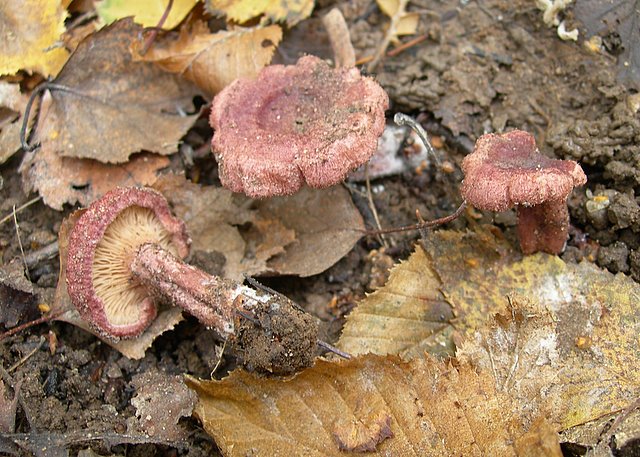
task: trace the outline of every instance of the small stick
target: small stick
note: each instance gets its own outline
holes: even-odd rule
[[[22,205],[16,208],[9,214],[0,220],[0,225],[1,225],[9,220],[13,218],[14,214],[23,210],[42,199],[43,198],[39,196],[30,200]]]
[[[349,30],[343,15],[338,8],[334,8],[322,18],[322,23],[327,31],[330,43],[332,48],[336,67],[351,68],[355,66],[355,52],[350,37]]]
[[[167,6],[164,11],[162,16],[157,24],[153,29],[151,33],[146,40],[142,50],[141,49],[140,55],[145,55],[148,51],[152,45],[165,22],[168,16],[173,5],[173,0],[169,0]]]
[[[404,51],[426,40],[430,36],[427,34],[423,34],[412,39],[402,44],[387,52],[385,56],[392,57],[396,56]]]
[[[394,116],[394,121],[397,125],[402,126],[406,125],[416,132],[419,137],[427,149],[429,154],[432,156],[436,164],[440,165],[440,161],[430,141],[427,133],[424,129],[421,124],[411,117],[402,113],[396,113]]]
[[[63,310],[58,312],[53,312],[47,315],[25,323],[10,329],[1,334],[0,335],[0,341],[1,341],[31,327],[54,320],[64,314]]]
[[[23,364],[39,350],[40,350],[46,340],[44,336],[41,335],[41,338],[39,344],[31,351],[28,354],[23,357],[13,365],[7,369],[7,372],[11,373],[13,371]]]
[[[24,260],[29,268],[32,268],[40,263],[40,262],[54,258],[59,252],[59,245],[57,240],[53,242],[27,254]]]
[[[384,55],[392,39],[396,33],[397,27],[402,17],[404,16],[408,0],[399,0],[396,12],[392,18],[386,34],[380,46],[374,55],[372,61],[368,63],[367,70],[369,73],[373,73],[383,55]]]
[[[382,230],[381,224],[373,198],[371,188],[369,175],[368,170],[369,172],[368,162],[365,165],[365,181],[367,193],[367,198],[369,205],[371,211],[379,231]],[[383,246],[388,248],[388,244],[386,239],[381,232],[378,236],[380,242]]]
[[[319,346],[326,350],[334,353],[348,360],[352,358],[353,357],[349,354],[339,349],[334,346],[327,343],[321,340],[317,341],[318,346]]]
[[[456,211],[452,214],[441,218],[429,221],[423,221],[412,225],[395,228],[374,231],[366,230],[361,230],[367,235],[376,236],[374,235],[383,234],[419,230],[444,224],[452,221],[459,217],[460,215],[466,207],[466,201],[463,201]]]
[[[13,216],[15,229],[19,247],[24,266],[27,279],[32,282],[30,277],[29,268],[25,258],[25,255],[22,242],[21,241],[20,231],[17,219],[16,212],[16,207],[17,206],[13,205]]]

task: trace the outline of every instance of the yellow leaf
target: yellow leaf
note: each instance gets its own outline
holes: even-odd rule
[[[214,95],[234,80],[240,77],[252,78],[266,65],[270,62],[275,49],[282,37],[282,31],[278,25],[250,28],[238,28],[231,31],[221,31],[214,34],[210,33],[205,23],[196,23],[192,30],[182,29],[179,38],[173,41],[158,41],[143,57],[134,53],[135,59],[155,63],[168,72],[181,74],[192,81],[201,89],[210,95]]]
[[[50,0],[3,0],[0,4],[0,74],[12,74],[22,69],[31,72],[37,72],[47,76],[56,75],[66,61],[68,53],[59,43],[60,36],[65,30],[64,23],[67,13],[59,1]]]
[[[165,10],[168,4],[168,0],[104,0],[96,4],[96,9],[100,18],[105,24],[109,24],[115,21],[126,17],[133,16],[136,23],[143,25],[145,27],[152,27],[157,25]],[[197,2],[199,0],[174,0],[172,7],[167,18],[162,27],[163,29],[170,30],[177,26],[185,17]]]
[[[194,412],[224,454],[228,456],[273,456],[277,455],[344,456],[346,452],[370,452],[366,455],[423,456],[472,455],[510,456],[523,454],[518,439],[526,448],[533,440],[525,438],[532,433],[554,452],[546,455],[560,455],[557,433],[540,433],[545,429],[545,420],[531,420],[510,411],[516,410],[511,399],[505,392],[496,392],[494,378],[487,372],[479,372],[467,364],[453,366],[428,358],[404,362],[397,358],[369,355],[338,363],[319,361],[315,366],[286,381],[260,378],[239,369],[222,381],[204,381],[188,378],[186,383],[197,392],[199,399]]]
[[[454,341],[467,341],[457,350],[482,368],[494,370],[498,384],[510,388],[523,405],[541,402],[538,407],[555,426],[566,428],[626,407],[640,390],[639,347],[640,322],[637,304],[640,300],[640,285],[623,275],[615,276],[589,263],[567,264],[554,255],[538,254],[522,258],[505,241],[495,237],[491,232],[465,233],[441,231],[434,234],[405,262],[394,268],[387,285],[362,301],[348,318],[338,347],[353,354],[374,351],[381,354],[399,352],[408,357],[419,355],[421,351],[438,352],[452,347]],[[508,297],[523,297],[530,305],[515,307],[505,318],[491,319],[497,313],[503,313]],[[522,317],[512,329],[509,318],[518,311]],[[496,322],[509,330],[500,329]]]
[[[263,15],[270,20],[277,22],[284,21],[291,26],[310,16],[314,5],[314,0],[283,0],[279,1],[265,0],[207,0],[206,5],[207,9],[213,14],[226,15],[227,19],[239,23],[243,23],[253,18]]]
[[[419,13],[411,13],[401,12],[400,17],[396,25],[395,34],[397,36],[408,35],[412,35],[416,33],[420,17]],[[399,0],[376,0],[379,7],[382,12],[389,17],[392,18],[397,14],[400,6]]]

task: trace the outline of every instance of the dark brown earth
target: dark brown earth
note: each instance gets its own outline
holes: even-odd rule
[[[639,99],[633,82],[618,83],[615,48],[592,52],[584,45],[584,27],[578,43],[560,41],[554,28],[544,25],[541,12],[528,1],[491,0],[471,2],[410,1],[410,9],[423,13],[419,33],[428,38],[396,56],[385,58],[373,73],[388,92],[393,103],[389,114],[400,111],[418,116],[437,143],[441,162],[454,166],[422,167],[372,181],[373,197],[383,228],[414,224],[417,209],[425,220],[449,215],[460,203],[458,187],[462,178],[459,163],[480,134],[517,128],[533,132],[543,154],[580,161],[588,176],[588,184],[571,196],[572,234],[563,258],[571,262],[585,259],[611,271],[625,273],[640,281],[640,138]],[[221,376],[236,363],[227,350],[220,361],[221,342],[191,318],[157,339],[142,360],[129,360],[88,333],[64,323],[42,324],[6,339],[0,345],[4,382],[21,381],[20,395],[24,402],[18,409],[16,429],[37,449],[46,445],[49,455],[68,446],[75,451],[89,448],[131,456],[172,455],[215,455],[215,445],[191,419],[181,419],[187,439],[166,444],[140,434],[123,439],[124,432],[136,429],[136,411],[130,400],[136,395],[135,377],[154,370],[171,375],[187,374],[207,378],[221,360],[214,375]],[[365,293],[383,284],[387,268],[394,262],[407,257],[420,233],[386,234],[384,250],[378,237],[363,238],[347,256],[323,274],[305,279],[289,277],[264,279],[265,284],[286,295],[322,321],[322,338],[331,342],[338,336],[344,316]],[[337,2],[349,23],[357,57],[372,55],[383,37],[386,21],[372,0]],[[37,203],[18,214],[20,235],[26,256],[53,241],[64,215]],[[279,60],[292,61],[303,51],[327,56],[329,48],[320,30],[311,19],[293,31],[280,48]],[[0,168],[4,183],[0,191],[0,215],[4,216],[34,196],[22,193],[17,168],[21,159],[19,154]],[[58,258],[35,260],[29,267],[38,303],[51,303],[52,289],[57,284]],[[515,240],[515,214],[491,214],[472,210],[446,227],[461,229],[472,223],[494,223]],[[0,252],[4,265],[20,255],[13,219],[0,225]],[[199,175],[205,184],[216,185],[217,172],[209,157],[196,160],[187,175]],[[362,184],[349,184],[354,200],[371,228],[376,227]],[[203,121],[184,140],[198,149],[200,138],[210,138],[211,132]],[[570,8],[565,15],[569,29],[580,25],[580,20]],[[319,1],[315,15],[323,13],[331,2]],[[0,439],[0,453],[10,451],[5,441]],[[20,316],[20,323],[35,317],[32,312]]]

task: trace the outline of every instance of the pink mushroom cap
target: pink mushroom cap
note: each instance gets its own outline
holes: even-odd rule
[[[113,340],[138,336],[153,322],[157,313],[156,305],[143,287],[134,281],[130,272],[130,265],[140,245],[147,243],[157,243],[181,258],[188,256],[190,242],[184,223],[172,215],[167,201],[159,192],[146,188],[115,188],[91,204],[79,218],[70,234],[66,272],[67,288],[71,301],[83,318],[100,334]]]
[[[566,201],[574,187],[585,184],[587,179],[582,169],[575,161],[551,159],[541,154],[538,150],[533,136],[525,131],[515,130],[504,134],[487,134],[480,137],[477,141],[473,152],[465,157],[462,163],[462,169],[465,175],[461,188],[461,194],[468,203],[479,209],[494,211],[504,211],[515,206],[518,211],[518,231],[523,252],[527,254],[539,251],[543,251],[556,254],[562,251],[568,235],[569,217]]]
[[[313,56],[304,56],[293,66],[274,65],[264,68],[254,80],[238,79],[228,86],[215,97],[212,106],[210,122],[215,131],[212,141],[212,149],[219,164],[220,178],[223,185],[235,192],[242,192],[254,198],[292,194],[301,188],[305,182],[311,187],[324,188],[341,182],[349,172],[367,161],[377,148],[377,140],[384,130],[385,120],[384,113],[389,104],[387,94],[373,79],[361,76],[356,68],[331,68],[325,61]]]

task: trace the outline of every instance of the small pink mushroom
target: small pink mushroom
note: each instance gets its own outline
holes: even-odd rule
[[[515,206],[517,211],[518,224],[517,229],[523,253],[528,254],[540,251],[555,254],[563,252],[568,237],[569,219],[567,200],[573,188],[585,184],[587,179],[581,167],[575,161],[551,159],[539,153],[532,135],[523,131],[515,130],[504,134],[487,134],[480,137],[477,141],[473,152],[464,158],[462,167],[465,177],[461,187],[461,194],[468,203],[480,209],[494,211],[504,211]]]
[[[155,190],[140,188],[117,188],[93,203],[79,218],[70,234],[66,274],[67,288],[71,301],[83,318],[101,335],[112,340],[137,337],[155,320],[157,303],[171,304],[180,307],[214,330],[225,339],[230,339],[246,363],[258,370],[286,374],[312,364],[319,344],[331,351],[335,348],[317,340],[318,324],[285,297],[272,291],[253,288],[209,274],[181,261],[188,254],[190,242],[183,222],[172,216],[167,200]]]
[[[236,192],[242,192],[254,198],[292,194],[302,187],[305,182],[311,187],[324,188],[341,182],[349,172],[367,161],[376,150],[378,137],[382,134],[385,123],[384,111],[388,106],[388,95],[372,78],[361,76],[356,68],[332,68],[322,60],[313,56],[304,56],[293,66],[274,65],[264,68],[255,80],[238,79],[218,94],[213,101],[210,122],[215,131],[211,146],[219,164],[221,184]]]

